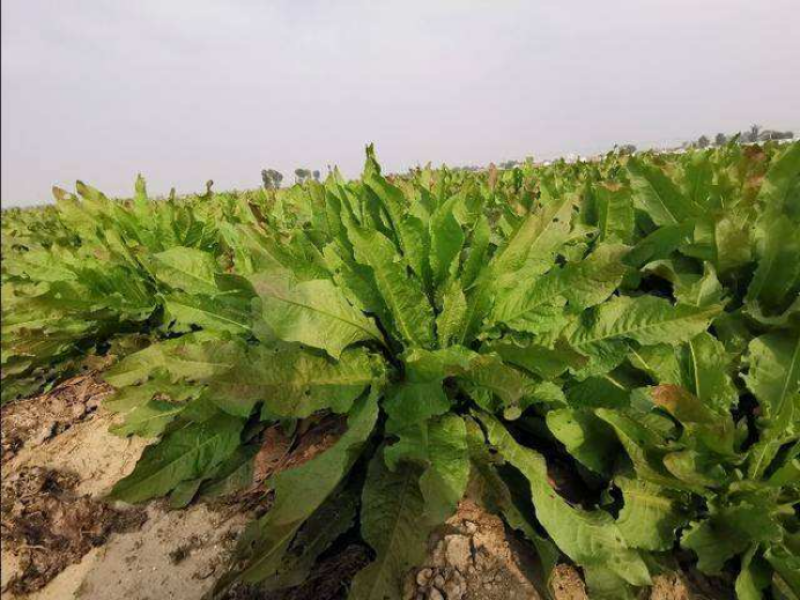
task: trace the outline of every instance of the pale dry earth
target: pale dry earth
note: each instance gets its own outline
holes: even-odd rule
[[[136,438],[122,438],[108,432],[114,417],[99,406],[111,390],[91,375],[75,378],[43,396],[3,406],[2,437],[3,457],[2,600],[65,600],[74,598],[84,600],[196,600],[208,591],[225,569],[236,538],[253,515],[253,494],[240,503],[212,506],[200,503],[183,510],[169,510],[163,502],[153,502],[143,508],[107,504],[101,499],[117,481],[131,472],[148,441]],[[536,558],[499,519],[466,499],[453,517],[430,537],[427,560],[405,578],[404,600],[539,600],[547,595],[536,575]],[[235,590],[232,600],[331,600],[345,597],[349,579],[367,562],[367,550],[356,543],[325,559],[306,584],[293,590],[268,594],[252,588]],[[255,465],[259,481],[276,470],[305,461],[332,443],[341,432],[341,423],[322,420],[305,429],[306,438],[291,442],[277,432],[269,431]],[[584,600],[588,598],[579,570],[560,564],[549,583],[551,593],[556,600]],[[657,577],[653,590],[643,597],[655,600],[700,600],[679,576]],[[263,494],[255,499],[263,504]]]

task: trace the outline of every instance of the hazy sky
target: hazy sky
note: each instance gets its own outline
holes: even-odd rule
[[[47,202],[52,184],[71,187],[79,178],[113,195],[130,194],[136,172],[144,172],[153,193],[200,191],[211,177],[216,189],[256,187],[263,167],[274,167],[288,175],[297,167],[324,168],[337,163],[349,177],[360,173],[365,143],[375,141],[380,161],[391,171],[419,163],[480,164],[506,159],[603,150],[618,142],[652,144],[741,129],[753,122],[776,128],[800,128],[800,10],[797,0],[578,0],[561,2],[497,0],[339,0],[186,0],[88,1],[2,0],[2,199],[5,205]]]

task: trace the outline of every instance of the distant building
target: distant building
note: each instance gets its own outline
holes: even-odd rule
[[[759,133],[758,137],[758,141],[771,141],[786,140],[790,140],[794,138],[793,132],[789,131],[784,132],[772,130],[764,130]]]

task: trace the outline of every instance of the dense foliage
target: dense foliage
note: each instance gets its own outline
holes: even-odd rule
[[[149,201],[141,178],[132,201],[116,201],[79,182],[76,196],[58,189],[56,208],[3,214],[3,398],[26,395],[103,355],[122,357],[104,376],[119,391],[106,406],[122,415],[117,433],[155,438],[132,474],[117,484],[111,497],[136,503],[168,494],[174,506],[231,491],[249,481],[264,426],[278,422],[288,431],[321,414],[341,415],[347,426],[326,452],[273,477],[274,505],[248,532],[229,575],[216,586],[218,595],[237,580],[279,587],[299,583],[323,551],[354,528],[374,551],[374,561],[356,576],[349,595],[354,599],[400,598],[400,575],[423,560],[428,533],[452,514],[465,492],[482,502],[535,545],[545,573],[565,559],[581,566],[593,598],[630,598],[657,573],[677,569],[676,552],[690,555],[703,573],[733,577],[738,599],[797,598],[800,588],[800,143],[787,146],[727,147],[681,155],[609,156],[597,163],[530,165],[478,173],[423,169],[403,177],[384,177],[370,149],[361,181],[346,182],[336,174],[287,189]]]

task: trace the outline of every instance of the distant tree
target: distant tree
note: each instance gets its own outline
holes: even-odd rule
[[[307,169],[303,168],[297,168],[294,172],[296,178],[296,182],[301,184],[305,182],[311,175],[311,171]]]
[[[761,131],[761,126],[757,125],[758,124],[753,124],[750,129],[749,136],[749,142],[757,142],[759,139],[759,135]]]
[[[320,181],[320,178],[321,174],[319,170],[314,170],[312,174],[315,181]]]
[[[710,141],[708,137],[704,135],[701,135],[698,139],[696,143],[696,146],[701,149],[707,148],[710,144]]]
[[[619,154],[630,155],[634,154],[637,150],[636,146],[632,144],[623,144],[625,145],[617,146],[617,150]]]
[[[211,199],[213,195],[213,191],[212,189],[214,184],[213,180],[207,180],[206,185],[206,193],[201,196],[199,196],[205,200],[209,200]]]
[[[279,189],[281,185],[283,179],[283,175],[279,172],[273,169],[264,169],[261,173],[263,185],[265,189],[270,190],[275,189]]]
[[[727,138],[725,134],[721,133],[717,133],[715,137],[714,144],[717,146],[722,146],[726,144],[727,140]]]

